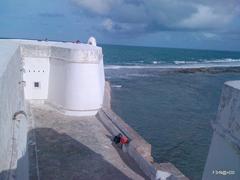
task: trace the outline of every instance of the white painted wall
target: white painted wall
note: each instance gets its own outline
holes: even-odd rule
[[[23,115],[17,116],[17,120],[13,120],[14,113],[21,111],[27,111],[25,104],[25,99],[30,100],[43,100],[59,107],[62,112],[68,115],[84,116],[95,115],[102,106],[105,80],[102,53],[102,49],[96,46],[68,43],[45,42],[14,40],[0,40],[0,132],[0,179],[8,179],[12,176],[20,180],[28,180],[28,154],[27,149],[28,119]],[[40,82],[40,88],[34,88],[34,82]],[[26,81],[25,86],[22,80]],[[22,71],[24,66],[25,73]]]
[[[0,101],[1,99],[0,108],[0,180],[11,179],[24,179],[28,180],[28,162],[27,143],[27,139],[28,123],[26,117],[17,120],[13,120],[13,114],[21,110],[25,110],[25,106],[23,89],[22,76],[21,68],[22,68],[20,52],[19,46],[17,44],[4,41],[0,40]]]
[[[26,99],[33,100],[42,100],[56,107],[66,115],[83,116],[95,115],[102,106],[104,93],[105,80],[103,60],[102,49],[96,46],[89,45],[67,44],[64,46],[65,43],[55,43],[54,45],[46,43],[42,44],[42,42],[32,44],[26,43],[21,46],[24,64],[25,73],[24,76],[24,81],[26,81],[25,94]],[[39,82],[41,87],[34,87],[34,82]]]
[[[66,89],[65,94],[66,92],[65,106],[71,110],[75,110],[88,111],[97,110],[101,107],[102,103],[101,84],[100,79],[99,64],[85,64],[67,63],[66,66],[66,77],[65,81],[66,85]]]
[[[25,98],[28,99],[36,100],[39,99],[47,99],[48,95],[48,91],[49,73],[49,58],[39,58],[27,57],[23,57],[24,66],[25,72],[23,78],[26,83],[26,85],[24,89],[25,91]],[[36,87],[35,88],[34,83],[39,83],[39,87]]]
[[[103,55],[100,59],[99,66],[98,65],[98,69],[100,76],[99,74],[100,87],[100,91],[102,99],[101,100],[103,105],[104,94],[105,90],[105,77],[104,66]]]
[[[50,59],[50,69],[49,90],[48,101],[54,105],[59,107],[65,114],[72,115],[81,115],[85,116],[90,115],[95,115],[100,108],[102,107],[103,99],[104,84],[103,82],[104,76],[103,65],[102,63],[96,64],[97,63],[92,64],[84,63],[74,63],[63,61],[59,61],[55,59]]]
[[[65,85],[66,71],[65,62],[52,59],[50,59],[50,64],[49,83],[49,89],[47,101],[53,105],[62,109],[65,102],[65,97],[66,99],[65,93],[66,83]]]

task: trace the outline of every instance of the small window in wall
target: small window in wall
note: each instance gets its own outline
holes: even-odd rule
[[[40,82],[34,82],[34,87],[36,88],[40,88]]]

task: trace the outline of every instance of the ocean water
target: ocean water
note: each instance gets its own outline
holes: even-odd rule
[[[123,119],[149,142],[152,144],[153,156],[157,162],[165,162],[170,161],[186,175],[191,179],[197,180],[201,178],[208,153],[212,135],[211,120],[215,119],[218,106],[220,100],[221,90],[225,81],[240,79],[240,52],[209,51],[205,50],[170,49],[166,48],[152,48],[121,46],[107,46],[103,46],[106,74],[106,78],[111,82],[112,90],[112,107],[116,113],[120,115]],[[196,68],[201,67],[210,68],[206,70],[185,70],[193,67]],[[218,67],[212,71],[211,67]]]
[[[194,66],[202,64],[205,64],[209,66],[222,64],[225,65],[239,65],[240,63],[240,52],[219,51],[205,50],[193,50],[183,49],[165,48],[149,47],[123,46],[103,45],[104,55],[104,60],[107,65],[116,65],[114,66],[109,66],[112,68],[120,68],[122,64],[126,67],[133,68],[137,68],[144,65],[148,67],[164,67],[168,66],[177,67],[173,65],[184,66],[182,65]]]

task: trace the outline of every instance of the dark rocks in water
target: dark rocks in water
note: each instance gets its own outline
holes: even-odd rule
[[[200,68],[186,68],[178,69],[174,69],[173,72],[184,73],[195,73],[199,72],[208,73],[214,73],[212,74],[219,73],[233,73],[240,72],[240,67],[205,67],[207,68],[204,67]]]

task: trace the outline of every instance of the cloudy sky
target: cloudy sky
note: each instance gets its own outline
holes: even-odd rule
[[[46,38],[56,40],[74,40],[79,39],[84,42],[92,35],[96,37],[98,42],[108,44],[120,44],[150,46],[187,48],[221,49],[240,51],[240,0],[0,0],[0,37],[15,38],[23,38],[42,39]]]

